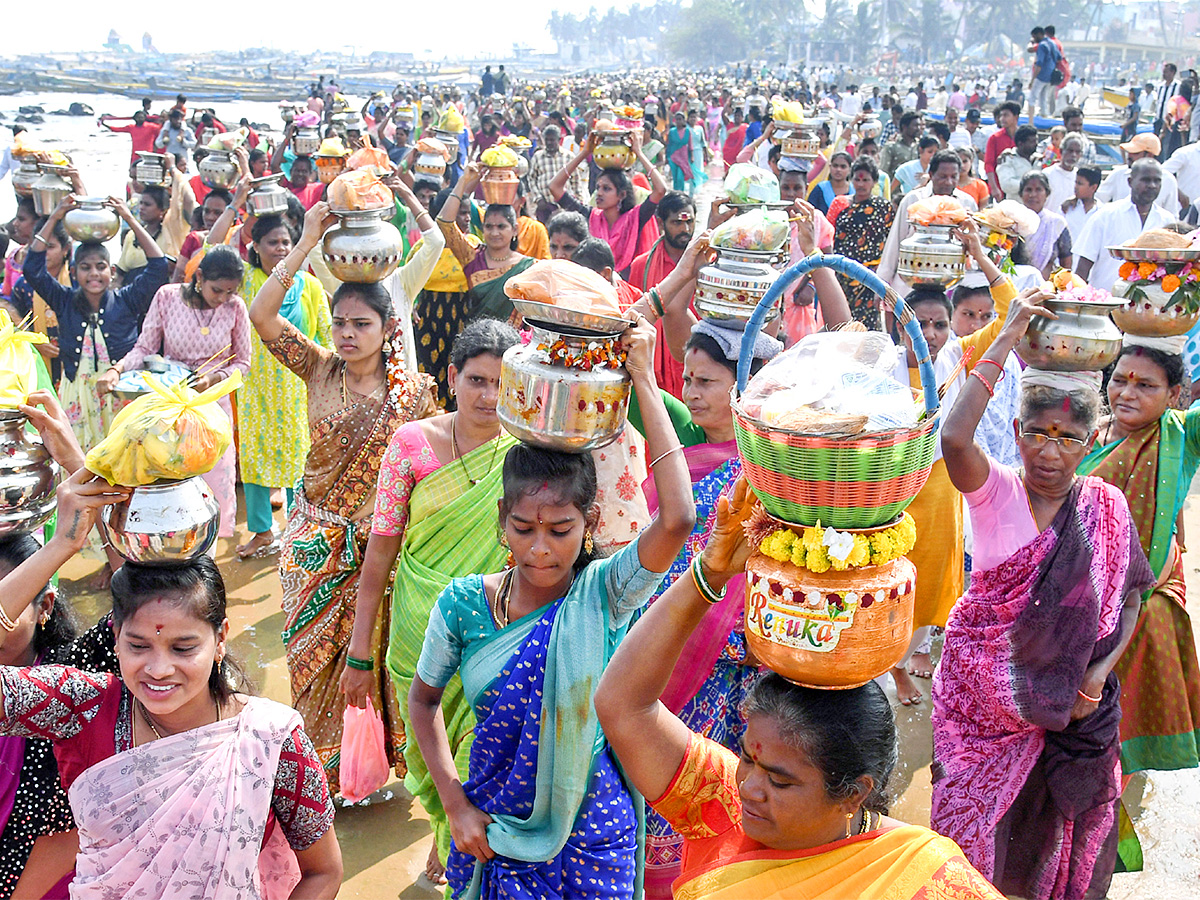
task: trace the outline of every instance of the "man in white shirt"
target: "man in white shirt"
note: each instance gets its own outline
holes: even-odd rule
[[[929,163],[930,178],[927,184],[906,194],[899,205],[877,269],[877,274],[903,297],[911,290],[897,275],[899,244],[913,233],[914,227],[908,220],[907,212],[912,203],[933,196],[953,196],[969,212],[976,212],[978,208],[973,198],[956,187],[961,169],[961,162],[955,150],[947,149],[936,152]]]
[[[915,110],[917,105],[917,96],[915,88],[911,88],[905,96],[903,103],[903,108],[906,110]]]
[[[851,84],[846,93],[842,95],[840,103],[840,112],[851,117],[856,117],[861,113],[863,104],[861,95],[857,92],[857,85]]]
[[[1056,213],[1062,210],[1064,203],[1075,196],[1076,167],[1081,159],[1083,151],[1082,141],[1079,135],[1070,133],[1063,138],[1061,146],[1061,161],[1042,170],[1050,184],[1050,194],[1044,207]]]
[[[1194,202],[1200,198],[1200,142],[1192,142],[1177,149],[1163,166],[1165,172],[1173,175],[1177,178],[1178,192],[1187,199],[1181,199],[1181,205]],[[1194,117],[1200,118],[1200,113],[1193,112]]]
[[[987,140],[993,130],[981,126],[981,112],[977,109],[969,109],[965,116],[965,129],[970,137],[972,146],[975,151],[977,159],[982,159],[986,150]]]
[[[1106,248],[1131,240],[1147,230],[1162,227],[1175,221],[1175,217],[1154,202],[1162,184],[1162,168],[1156,159],[1142,158],[1132,165],[1129,176],[1129,197],[1106,205],[1091,216],[1074,246],[1076,257],[1075,271],[1093,287],[1110,291],[1117,277],[1121,261],[1113,257]]]
[[[949,143],[950,148],[968,147],[972,146],[971,136],[969,132],[959,124],[959,109],[954,106],[948,106],[945,112],[945,123],[950,134]]]
[[[1163,64],[1162,75],[1162,83],[1155,89],[1153,105],[1154,126],[1155,132],[1160,134],[1164,124],[1167,102],[1178,93],[1181,86],[1176,78],[1177,68],[1175,64],[1168,62]]]
[[[1131,141],[1117,145],[1126,154],[1127,164],[1115,167],[1111,170],[1102,183],[1096,195],[1098,200],[1107,203],[1126,198],[1130,195],[1130,176],[1133,164],[1142,159],[1157,159],[1161,150],[1161,144],[1159,138],[1149,133],[1135,134]],[[1178,185],[1174,175],[1168,172],[1161,172],[1160,193],[1154,202],[1174,217],[1178,216],[1180,209],[1178,193]]]
[[[929,111],[937,113],[944,113],[947,107],[949,97],[944,86],[939,85],[936,92],[929,102]]]

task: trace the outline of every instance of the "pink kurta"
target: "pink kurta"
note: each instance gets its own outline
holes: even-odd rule
[[[135,346],[121,361],[122,371],[139,369],[147,355],[158,354],[194,369],[203,365],[204,374],[214,369],[221,380],[238,370],[247,376],[250,366],[250,324],[246,306],[241,298],[236,296],[215,309],[196,309],[183,300],[184,284],[168,284],[159,289],[151,303]],[[216,495],[220,506],[220,537],[233,537],[236,522],[235,447],[231,445],[216,466],[203,476]],[[231,399],[227,396],[219,399],[222,409],[232,418]]]

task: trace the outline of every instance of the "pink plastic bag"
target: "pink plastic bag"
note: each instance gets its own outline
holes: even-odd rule
[[[388,781],[390,770],[386,757],[382,722],[372,703],[364,709],[348,705],[344,712],[339,771],[341,795],[350,802],[358,802],[382,787]]]

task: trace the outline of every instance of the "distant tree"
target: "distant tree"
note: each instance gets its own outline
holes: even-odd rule
[[[665,33],[665,47],[672,56],[682,61],[707,66],[744,58],[749,44],[749,28],[731,0],[696,0],[689,8],[682,10],[676,23]]]

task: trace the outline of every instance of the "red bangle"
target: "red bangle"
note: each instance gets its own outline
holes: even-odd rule
[[[978,361],[975,365],[975,367],[984,364],[989,364],[996,365],[999,371],[1003,372],[1003,364],[1000,363],[993,360],[984,358]]]
[[[994,398],[994,386],[987,381],[977,369],[972,369],[970,375],[977,378],[984,386],[987,391],[990,398]]]

